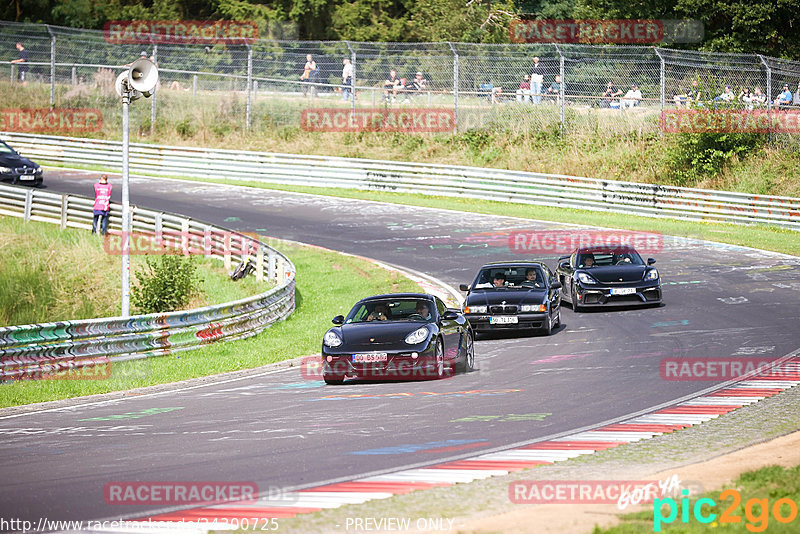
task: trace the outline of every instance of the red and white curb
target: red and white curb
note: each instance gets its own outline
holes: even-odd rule
[[[164,513],[133,521],[143,526],[136,532],[147,532],[147,522],[176,522],[185,524],[186,532],[225,530],[224,525],[240,524],[245,519],[251,522],[285,518],[368,501],[435,487],[449,486],[507,474],[540,465],[551,464],[697,425],[779,393],[800,384],[800,357],[796,357],[771,370],[780,372],[781,379],[755,376],[731,386],[624,422],[499,452],[494,452],[460,460],[312,488],[247,502],[235,502]]]

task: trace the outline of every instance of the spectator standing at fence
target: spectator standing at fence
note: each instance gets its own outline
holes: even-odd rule
[[[526,74],[522,82],[520,83],[519,88],[516,92],[516,98],[517,102],[523,102],[527,103],[530,102],[531,94],[531,76]]]
[[[642,94],[637,84],[632,84],[631,89],[627,91],[625,95],[621,98],[621,108],[623,109],[627,107],[631,108],[639,105],[643,99]]]
[[[800,81],[798,81],[797,88],[793,98],[792,105],[796,106],[800,106]]]
[[[15,44],[19,55],[18,59],[12,60],[11,63],[19,65],[18,80],[25,86],[27,83],[26,76],[29,68],[28,64],[29,60],[28,53],[24,46],[19,42]]]
[[[773,103],[778,106],[782,108],[791,105],[793,97],[788,84],[783,84],[783,91],[779,95],[774,101]]]
[[[112,185],[108,183],[108,176],[104,174],[101,177],[99,183],[94,184],[95,198],[93,209],[93,217],[92,234],[99,232],[103,235],[107,234],[108,222],[112,189]]]
[[[624,93],[614,85],[612,81],[609,81],[605,90],[601,96],[601,100],[599,102],[599,107],[602,108],[619,107],[611,105],[615,102],[613,99],[623,94]]]
[[[542,97],[542,88],[545,72],[544,66],[541,63],[539,57],[533,57],[533,64],[531,70],[531,95],[533,104],[540,104]]]
[[[686,93],[674,96],[674,102],[677,107],[681,107],[684,104],[686,108],[690,108],[692,101],[696,102],[700,100],[701,96],[701,92],[699,88],[699,83],[696,79],[692,81],[691,87]]]
[[[342,83],[342,88],[343,100],[348,100],[350,97],[352,92],[353,66],[349,58],[343,58]]]
[[[312,54],[307,54],[303,72],[300,78],[301,82],[315,82],[318,77],[318,68],[316,63],[313,59]],[[313,96],[315,88],[314,86],[303,85],[303,91],[305,95],[309,91],[309,86]]]

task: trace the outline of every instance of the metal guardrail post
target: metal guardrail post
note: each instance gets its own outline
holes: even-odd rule
[[[356,59],[357,61],[356,53],[347,40],[345,42],[351,54],[352,75],[351,78],[351,112],[355,115],[356,99]]]
[[[230,232],[225,232],[223,239],[223,244],[224,266],[227,271],[231,271],[232,267],[231,250],[231,236]]]
[[[245,130],[249,131],[251,123],[251,105],[252,69],[252,49],[249,43],[245,43],[247,50],[247,86],[246,109]]]
[[[62,230],[66,229],[67,225],[67,219],[69,203],[69,195],[63,195],[62,197],[60,217],[60,229]]]
[[[762,64],[763,64],[766,70],[767,79],[766,86],[767,105],[768,115],[771,118],[768,122],[768,143],[772,143],[772,121],[771,116],[772,98],[771,94],[772,80],[772,72],[771,68],[762,55],[757,54],[757,56]]]
[[[560,118],[560,135],[563,139],[565,123],[565,113],[564,109],[565,103],[564,99],[565,89],[565,72],[564,57],[556,43],[555,48],[559,55],[559,71],[561,80],[559,94]]]
[[[31,218],[32,205],[33,195],[33,190],[29,190],[25,192],[24,218],[25,222],[29,222]]]
[[[157,112],[157,106],[158,85],[153,89],[151,97],[151,111],[150,126],[150,130],[151,136],[155,131],[155,127]],[[157,44],[153,43],[152,59],[153,63],[157,66]]]
[[[263,281],[264,277],[264,252],[262,247],[258,244],[256,254],[256,277],[259,282]]]
[[[51,109],[55,104],[55,66],[56,44],[56,37],[49,25],[45,25],[51,37],[50,50],[50,103]]]
[[[453,95],[454,117],[453,133],[456,133],[458,126],[458,101],[459,79],[459,57],[457,51],[451,42],[447,42],[454,56],[453,63]]]
[[[663,114],[665,106],[665,61],[662,55],[657,47],[653,47],[654,52],[656,53],[660,61],[660,103],[662,115],[662,121],[663,119]],[[663,126],[660,130],[660,136],[663,137],[664,135]]]

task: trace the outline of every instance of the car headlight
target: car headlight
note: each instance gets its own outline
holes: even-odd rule
[[[482,314],[487,312],[487,306],[468,306],[464,308],[464,313],[468,314],[472,313],[473,314]]]
[[[324,345],[331,347],[336,347],[342,345],[342,340],[340,336],[335,332],[331,330],[327,332],[324,336],[323,341]]]
[[[0,173],[4,173],[11,172],[11,168],[0,166]]]
[[[644,280],[648,281],[651,280],[657,280],[659,277],[658,271],[656,269],[652,269],[645,274]]]
[[[578,273],[577,277],[580,282],[587,284],[596,284],[598,283],[594,278],[589,275],[585,273]]]
[[[541,305],[525,304],[520,307],[520,311],[524,313],[525,312],[546,312],[547,310],[546,305],[542,304]]]
[[[427,339],[429,331],[426,327],[421,327],[406,336],[405,340],[404,340],[406,344],[415,345],[421,343]]]

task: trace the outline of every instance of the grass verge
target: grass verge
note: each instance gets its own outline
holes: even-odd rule
[[[0,326],[118,316],[121,297],[121,270],[120,256],[107,253],[104,249],[102,237],[83,230],[71,229],[61,230],[57,225],[41,222],[25,222],[21,218],[0,216],[0,253],[4,259],[0,266]],[[232,284],[222,263],[217,260],[194,256],[190,260],[197,263],[200,282],[198,295],[193,297],[186,309],[237,300],[265,291],[268,286],[258,283],[253,276]],[[145,256],[131,256],[132,284],[136,282],[136,272],[144,266]]]
[[[296,310],[287,320],[274,325],[258,335],[247,339],[209,345],[196,350],[160,357],[134,361],[114,363],[110,377],[100,380],[47,380],[15,382],[0,385],[0,407],[5,407],[103,393],[172,382],[208,375],[250,368],[318,352],[322,335],[327,328],[331,317],[348,311],[357,298],[385,292],[419,291],[419,286],[396,272],[377,267],[368,261],[304,246],[284,244],[274,246],[291,258],[297,269]]]

